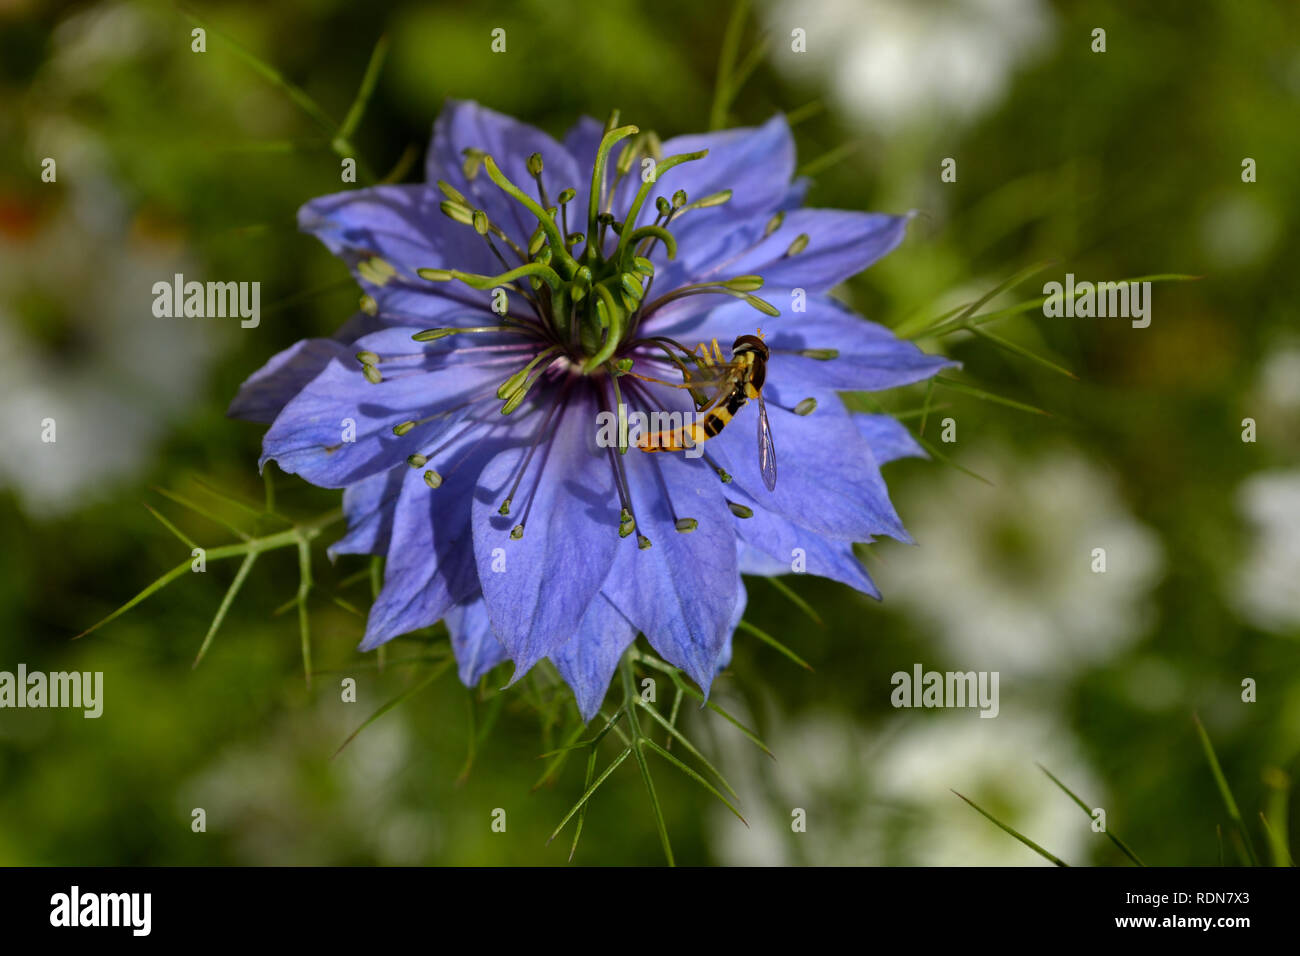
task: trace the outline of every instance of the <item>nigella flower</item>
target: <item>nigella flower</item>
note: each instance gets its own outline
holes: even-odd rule
[[[473,103],[450,102],[434,127],[425,185],[378,186],[321,198],[302,207],[299,224],[350,265],[363,288],[362,311],[332,339],[305,340],[277,355],[244,384],[229,413],[270,423],[262,458],[319,486],[343,489],[348,531],[331,552],[386,555],[384,586],[370,612],[362,650],[444,619],[466,684],[509,658],[517,679],[545,657],[554,662],[588,720],[599,708],[619,658],[638,634],[705,689],[730,656],[730,637],[745,608],[741,574],[782,575],[796,566],[878,596],[851,545],[882,535],[908,540],[878,471],[881,463],[919,450],[892,418],[848,413],[836,390],[877,390],[922,380],[948,364],[858,317],[826,293],[899,245],[907,217],[802,208],[790,130],[780,116],[760,127],[670,139],[584,118],[560,141]],[[653,454],[598,439],[602,412],[694,411],[691,393],[680,386],[696,343],[730,344],[762,327],[769,355],[763,392],[781,470],[773,491],[762,480],[754,437],[757,405],[737,409],[736,422],[687,452]]]

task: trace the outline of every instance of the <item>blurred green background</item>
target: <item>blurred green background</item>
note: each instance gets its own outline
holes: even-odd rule
[[[1204,279],[1155,285],[1150,328],[1115,319],[1049,319],[1032,310],[989,328],[1075,372],[1075,381],[966,332],[921,342],[963,361],[962,382],[1051,413],[1042,417],[945,387],[934,388],[924,436],[953,462],[908,460],[885,469],[896,503],[920,547],[875,545],[866,558],[886,597],[880,605],[826,581],[790,581],[821,618],[818,626],[767,581],[749,581],[750,619],[805,657],[810,674],[743,633],[714,699],[760,732],[778,758],[769,760],[714,715],[685,706],[686,728],[737,789],[748,829],[688,779],[660,765],[655,777],[678,861],[690,863],[1044,863],[952,796],[955,788],[1071,863],[1126,864],[1122,855],[1034,765],[1040,761],[1068,784],[1150,864],[1209,864],[1239,860],[1191,715],[1206,724],[1260,857],[1270,862],[1261,811],[1283,840],[1300,735],[1300,277],[1295,268],[1300,219],[1300,7],[1285,3],[1050,3],[1045,0],[758,3],[737,15],[728,126],[790,112],[813,206],[919,212],[905,245],[838,293],[887,326],[939,316],[1044,259],[1055,263],[985,309],[1035,297],[1044,281],[1184,273]],[[191,52],[191,21],[163,2],[0,3],[0,669],[103,671],[105,712],[0,710],[0,864],[563,863],[571,835],[544,841],[582,790],[583,758],[571,759],[554,785],[530,792],[563,729],[538,718],[555,696],[543,673],[502,696],[465,691],[448,672],[331,755],[371,712],[426,677],[442,631],[396,641],[382,671],[356,651],[369,592],[364,559],[313,557],[317,585],[309,599],[316,680],[304,686],[295,611],[272,615],[298,588],[292,549],[261,558],[200,667],[190,666],[237,564],[215,561],[84,640],[70,641],[188,553],[142,506],[147,501],[205,546],[231,537],[150,489],[169,488],[251,527],[249,516],[206,493],[196,478],[261,507],[260,428],[223,417],[238,383],[272,354],[304,336],[331,334],[357,307],[344,267],[293,225],[301,202],[343,188],[327,134],[213,32],[204,53]],[[418,180],[430,126],[446,96],[474,99],[560,135],[581,114],[622,116],[665,137],[709,127],[730,7],[692,2],[283,3],[200,3],[191,8],[342,119],[381,34],[392,47],[354,143],[378,175],[414,158],[404,181]],[[657,863],[663,859],[645,792],[630,760],[593,799],[577,863]],[[262,282],[263,322],[153,318],[151,284],[172,274]],[[914,666],[1001,673],[1001,714],[892,709],[890,675]],[[292,517],[326,512],[339,497],[280,476],[277,504]],[[921,387],[873,398],[905,416],[927,401]],[[58,442],[39,441],[43,418],[57,419]],[[341,701],[341,678],[357,679],[357,703]],[[57,158],[57,182],[41,182],[42,158]],[[1091,572],[1094,547],[1107,548],[1107,573]],[[943,159],[956,159],[957,182],[940,181]],[[194,807],[207,811],[207,832],[191,832]],[[806,810],[808,832],[791,831],[793,809]],[[1257,182],[1242,182],[1243,158],[1256,160]],[[506,29],[506,53],[489,49],[496,27]]]

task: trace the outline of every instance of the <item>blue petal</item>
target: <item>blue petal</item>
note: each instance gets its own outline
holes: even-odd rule
[[[451,638],[452,647],[457,661],[458,675],[464,686],[473,687],[486,674],[509,657],[492,631],[485,602],[479,596],[466,603],[453,606],[446,611],[445,619]]]
[[[327,553],[332,561],[340,554],[360,554],[383,555],[389,550],[394,515],[404,479],[409,476],[410,468],[404,464],[385,472],[379,472],[347,487],[343,494],[343,508],[348,524],[348,530],[344,537],[330,546]]]
[[[664,289],[670,289],[686,282],[716,281],[741,274],[762,275],[768,288],[800,288],[810,295],[820,293],[857,274],[897,247],[905,236],[908,217],[850,211],[802,208],[787,211],[779,228],[765,236],[769,216],[765,214],[742,223],[732,221],[726,230],[708,230],[692,233],[690,243],[680,242],[683,266],[666,271]],[[808,236],[806,248],[794,255],[785,254],[800,235]],[[686,304],[676,303],[665,314],[685,314],[689,309]]]
[[[589,721],[599,712],[622,654],[635,638],[637,631],[607,598],[597,594],[584,616],[577,631],[561,648],[549,656],[561,676],[572,689],[583,721]]]
[[[761,326],[771,355],[767,365],[767,381],[792,405],[808,395],[829,389],[875,391],[918,382],[959,363],[945,357],[924,353],[912,342],[897,338],[890,329],[862,318],[846,306],[827,296],[808,297],[804,313],[789,312],[789,290],[766,290],[759,294],[784,311],[778,319],[762,316],[744,302],[730,302],[704,313],[669,323],[659,319],[646,325],[649,334],[670,336],[689,345],[714,338],[728,347],[738,335],[753,334]],[[809,358],[798,353],[808,349],[833,350],[838,354],[832,359]]]
[[[928,454],[916,440],[905,426],[892,416],[887,414],[870,414],[860,413],[853,416],[861,434],[871,447],[881,465],[905,457],[929,458]]]
[[[465,148],[479,149],[491,154],[505,176],[530,197],[537,198],[537,187],[527,167],[528,157],[535,152],[541,153],[544,166],[542,177],[552,205],[563,188],[581,188],[584,177],[589,182],[590,168],[582,174],[568,150],[540,130],[472,102],[448,99],[436,122],[426,166],[428,184],[446,180],[487,213],[493,222],[522,247],[526,245],[537,224],[535,217],[521,204],[495,185],[481,168],[473,180],[467,178],[463,169]]]
[[[732,222],[770,213],[802,195],[803,185],[791,186],[795,157],[793,138],[783,116],[777,115],[761,126],[675,137],[661,144],[662,158],[708,149],[707,157],[673,167],[650,191],[632,228],[652,222],[656,216],[654,197],[668,198],[681,188],[691,202],[731,188],[732,198],[722,205],[689,211],[671,227],[682,249],[698,249],[710,245],[711,234],[729,232]],[[591,172],[605,125],[586,116],[566,134],[565,145],[582,172],[584,181],[578,185],[575,207],[585,218]],[[622,219],[641,185],[639,167],[615,185],[610,210]],[[609,159],[611,171],[631,140],[625,140],[614,147]],[[660,266],[665,261],[663,247],[657,247],[653,258]],[[606,181],[612,185],[612,171]]]
[[[841,403],[831,398],[810,415],[799,416],[769,403],[768,412],[778,463],[778,479],[774,491],[767,491],[758,470],[758,451],[755,437],[757,409],[744,408],[729,426],[704,446],[733,477],[733,483],[758,505],[812,531],[847,541],[867,541],[879,534],[910,541],[890,501],[874,453]]]
[[[512,681],[520,678],[539,660],[557,651],[577,631],[583,617],[596,596],[616,553],[619,519],[615,487],[606,452],[595,447],[596,411],[593,400],[582,394],[573,399],[550,426],[553,430],[534,455],[507,517],[497,512],[528,449],[523,446],[498,454],[483,471],[473,502],[473,544],[481,584],[495,632],[517,666]],[[512,539],[511,529],[521,522],[527,524],[521,538]]]
[[[512,440],[502,426],[483,426],[462,435],[428,464],[443,475],[443,485],[437,489],[428,488],[419,469],[407,469],[394,511],[391,543],[388,550],[383,587],[370,612],[366,634],[360,649],[369,650],[398,635],[431,625],[447,614],[454,604],[467,602],[479,589],[472,549],[472,496],[484,467]]]
[[[455,268],[463,271],[496,274],[501,267],[484,242],[469,227],[447,218],[438,207],[444,197],[438,190],[425,185],[378,186],[330,195],[307,202],[298,212],[299,229],[316,236],[352,269],[363,289],[376,300],[382,317],[414,319],[431,326],[431,319],[449,311],[490,311],[490,292],[470,289],[460,283],[437,283],[418,278],[418,268]],[[360,274],[359,263],[377,256],[393,267],[398,275],[379,285]]]
[[[657,194],[669,196],[678,189],[684,189],[690,202],[728,189],[732,190],[731,200],[719,206],[692,210],[675,223],[673,228],[680,243],[688,245],[691,237],[741,218],[767,216],[787,200],[795,167],[795,150],[793,138],[784,116],[779,114],[760,126],[672,137],[661,145],[663,158],[708,149],[708,155],[702,159],[678,165],[666,173]],[[643,224],[654,220],[653,202],[648,202],[637,224]]]
[[[778,514],[768,511],[743,492],[735,491],[738,501],[752,508],[754,517],[737,521],[737,532],[747,546],[741,551],[740,568],[742,573],[770,577],[795,573],[805,573],[838,581],[878,599],[881,595],[854,552],[852,542],[825,538]],[[801,552],[804,570],[800,572],[793,570],[797,552]]]
[[[649,548],[640,550],[633,535],[623,542],[602,591],[646,637],[662,658],[683,670],[707,693],[729,630],[739,579],[736,563],[734,519],[724,499],[718,479],[702,460],[690,460],[668,453],[649,454],[633,450],[623,457],[639,533],[652,541]],[[696,518],[697,529],[687,533],[677,532],[675,522],[680,518]]]
[[[398,464],[413,453],[427,451],[448,429],[457,428],[469,410],[462,408],[469,399],[488,398],[513,369],[494,359],[448,347],[423,349],[410,364],[381,365],[385,378],[375,385],[366,379],[357,360],[334,360],[287,404],[265,435],[261,463],[275,459],[283,471],[300,475],[320,487],[341,488]],[[410,351],[416,348],[409,338],[418,329],[400,327],[362,338],[354,346],[388,357],[400,349]],[[419,420],[443,412],[450,414],[416,426],[404,436],[393,435],[393,427],[409,420]],[[345,418],[355,424],[355,441],[342,441]]]
[[[593,167],[597,151],[604,132],[604,123],[590,116],[583,116],[565,133],[563,144],[573,159],[576,167],[580,172],[589,173]]]
[[[332,339],[313,338],[300,341],[275,355],[241,385],[226,413],[228,417],[269,424],[274,421],[286,405],[302,388],[323,371],[332,359],[346,357],[349,351],[345,345]]]
[[[733,654],[734,633],[744,615],[747,605],[747,592],[742,581],[738,581],[736,601],[727,635],[717,661],[716,669],[719,674],[730,665]]]

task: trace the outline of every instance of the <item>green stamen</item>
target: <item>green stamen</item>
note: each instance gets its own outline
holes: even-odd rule
[[[609,154],[615,144],[624,139],[639,132],[639,127],[632,125],[609,129],[602,138],[598,148],[595,164],[593,169],[589,202],[588,225],[587,234],[592,237],[597,236],[597,217],[599,213],[599,205],[604,191],[606,166]],[[600,252],[589,244],[586,258],[593,259]],[[611,115],[611,122],[617,122],[617,111]]]
[[[683,163],[702,159],[708,155],[708,150],[701,150],[693,153],[681,154],[665,159],[657,165],[654,179],[649,182],[642,182],[626,216],[626,221],[631,224],[635,224],[645,199],[662,174]],[[629,238],[626,234],[620,237],[620,241],[613,258],[616,262],[622,260]],[[676,194],[673,202],[676,206]]]

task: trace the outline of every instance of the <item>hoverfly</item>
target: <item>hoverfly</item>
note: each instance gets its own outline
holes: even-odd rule
[[[710,345],[701,343],[691,355],[704,373],[699,375],[683,369],[685,380],[682,384],[663,383],[690,390],[700,416],[696,422],[680,427],[642,435],[637,440],[637,447],[646,452],[677,451],[700,444],[719,434],[748,402],[756,400],[758,409],[757,426],[758,458],[763,481],[769,491],[774,490],[777,474],[774,444],[762,391],[766,376],[766,363],[770,354],[760,332],[756,335],[743,334],[737,337],[732,345],[730,361],[725,360],[716,338]],[[714,389],[711,399],[706,393]]]

